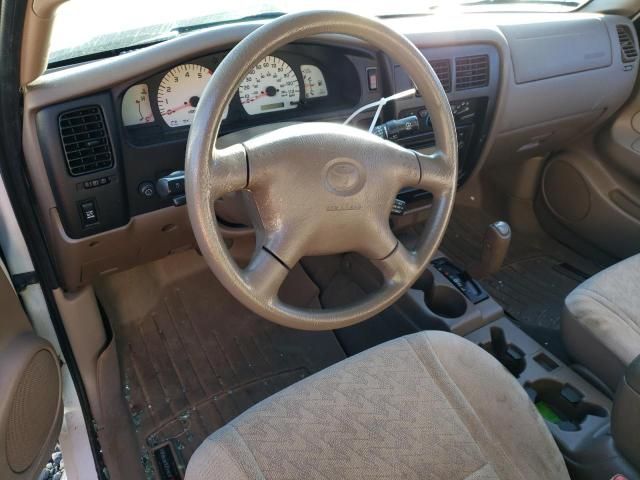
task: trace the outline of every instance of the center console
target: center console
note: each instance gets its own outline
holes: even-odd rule
[[[501,318],[467,335],[466,338],[494,355],[517,379],[522,384],[536,408],[545,420],[564,453],[570,455],[574,454],[588,441],[609,424],[613,402],[551,353],[532,339],[507,318]],[[506,346],[514,353],[507,353],[504,358],[497,354],[495,347],[499,338],[504,339]],[[515,370],[508,368],[510,359],[519,362],[519,368]]]
[[[417,324],[434,325],[462,336],[494,356],[524,388],[534,406],[543,418],[564,456],[572,478],[589,480],[618,478],[631,480],[638,478],[638,469],[629,461],[640,462],[637,450],[637,429],[640,423],[640,356],[627,370],[627,378],[613,399],[529,336],[507,317],[501,307],[466,273],[443,256],[434,258],[430,267],[414,285],[407,296],[412,307],[412,317]]]

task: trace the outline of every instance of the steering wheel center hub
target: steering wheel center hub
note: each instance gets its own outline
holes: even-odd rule
[[[340,196],[349,196],[357,194],[363,187],[366,181],[366,171],[360,163],[350,158],[338,157],[328,162],[325,167],[322,176],[326,190]]]

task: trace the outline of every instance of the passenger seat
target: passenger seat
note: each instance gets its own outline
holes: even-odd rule
[[[640,354],[640,254],[616,264],[594,276],[580,285],[567,296],[562,321],[562,332],[565,344],[571,356],[579,363],[586,367],[609,387],[614,391],[623,374],[624,368]]]

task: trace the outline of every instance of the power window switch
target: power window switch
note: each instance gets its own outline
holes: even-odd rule
[[[81,219],[83,226],[90,226],[98,223],[98,217],[95,202],[92,200],[88,200],[80,203],[80,207]]]

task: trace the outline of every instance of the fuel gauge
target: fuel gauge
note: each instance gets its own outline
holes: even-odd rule
[[[301,65],[301,72],[303,77],[304,85],[305,98],[309,99],[327,96],[328,92],[323,73],[316,65]]]
[[[150,104],[147,84],[138,84],[129,88],[124,95],[122,103],[122,118],[124,126],[138,125],[152,122],[155,120]]]

